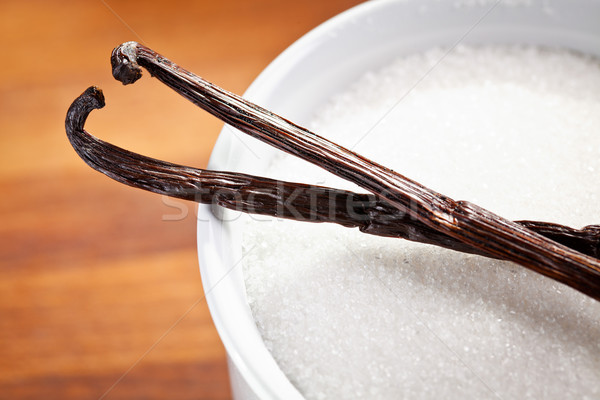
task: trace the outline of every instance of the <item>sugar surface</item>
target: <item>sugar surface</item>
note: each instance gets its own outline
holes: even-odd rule
[[[263,340],[287,376],[308,399],[487,398],[600,398],[600,304],[569,288],[514,264],[394,239],[374,237],[333,225],[303,223],[262,218],[249,221],[244,237],[244,270],[248,299]],[[489,46],[477,48],[460,47],[445,57],[443,48],[405,57],[375,72],[369,72],[319,112],[310,129],[453,198],[472,201],[508,218],[545,220],[578,227],[600,221],[600,69],[598,61],[564,51],[515,46]],[[276,178],[357,189],[352,185],[290,156],[275,158],[268,174]],[[430,68],[443,57],[443,61],[429,73]]]

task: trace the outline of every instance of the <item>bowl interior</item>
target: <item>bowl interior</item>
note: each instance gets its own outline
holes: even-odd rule
[[[315,109],[366,71],[377,68],[399,56],[441,46],[451,49],[458,44],[506,44],[519,43],[568,48],[600,57],[600,3],[592,0],[558,1],[499,1],[381,0],[365,3],[337,16],[310,32],[290,47],[268,66],[245,93],[244,97],[301,125],[306,125]],[[201,205],[198,210],[198,247],[201,273],[207,300],[213,319],[229,355],[232,368],[236,370],[244,383],[259,398],[298,399],[302,397],[281,371],[265,346],[255,325],[246,298],[242,272],[241,219],[237,213]],[[226,126],[216,144],[209,165],[210,169],[236,171],[261,175],[277,151]]]

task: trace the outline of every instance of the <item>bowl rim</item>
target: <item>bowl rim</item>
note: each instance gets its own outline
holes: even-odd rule
[[[204,292],[215,326],[226,349],[228,357],[236,370],[245,379],[247,384],[259,399],[281,399],[300,400],[305,399],[279,368],[273,357],[266,347],[255,325],[253,326],[260,339],[259,344],[264,351],[260,351],[265,358],[263,363],[242,354],[239,344],[229,333],[230,323],[222,318],[219,305],[220,298],[215,292],[215,285],[226,285],[231,288],[239,288],[238,282],[233,282],[234,274],[229,273],[224,277],[215,281],[210,266],[214,262],[227,262],[206,248],[199,238],[206,237],[207,230],[212,230],[224,220],[235,220],[235,217],[227,217],[223,215],[231,214],[230,210],[221,209],[217,212],[209,205],[198,204],[197,230],[199,262]],[[343,11],[320,24],[295,41],[281,53],[261,72],[244,93],[243,97],[260,104],[277,83],[293,66],[300,55],[310,53],[320,42],[322,37],[342,26],[350,24],[359,16],[368,14],[373,10],[379,9],[400,2],[396,0],[379,0],[362,3]],[[229,145],[227,137],[229,133],[225,125],[219,136],[209,159],[208,169],[217,169],[222,167],[222,159],[226,157],[223,150]],[[231,240],[235,233],[231,231],[233,222],[225,222],[228,226],[221,232],[224,240]],[[280,383],[275,387],[265,387],[272,384],[274,379],[264,380],[265,371],[270,371]],[[233,261],[233,269],[243,261],[239,253],[239,261]],[[245,296],[245,286],[243,286],[244,292],[243,303],[249,309]],[[225,243],[220,242],[219,248]],[[238,296],[237,301],[241,300]]]

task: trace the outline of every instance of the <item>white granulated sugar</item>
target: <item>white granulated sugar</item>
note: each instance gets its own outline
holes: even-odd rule
[[[330,224],[314,224],[261,218],[248,223],[244,238],[246,253],[244,269],[248,299],[263,339],[289,380],[309,399],[533,399],[600,398],[600,302],[515,264],[460,253],[397,239],[376,237]],[[312,130],[455,199],[471,201],[508,218],[543,220],[577,227],[600,222],[600,68],[597,61],[565,51],[516,46],[459,47],[446,56],[443,48],[405,57],[380,70],[367,73],[345,92],[338,95],[315,117]],[[343,187],[355,187],[285,154],[275,160],[267,175],[283,179]],[[430,68],[444,58],[429,74]]]

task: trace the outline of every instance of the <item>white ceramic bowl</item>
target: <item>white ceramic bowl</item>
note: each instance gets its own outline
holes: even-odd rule
[[[267,67],[243,96],[301,125],[305,124],[314,109],[365,71],[383,65],[399,55],[421,51],[437,46],[451,47],[457,44],[523,43],[564,47],[600,56],[600,1],[595,0],[421,0],[373,0],[346,11],[311,31],[291,46]],[[198,247],[201,273],[207,300],[214,322],[227,351],[234,399],[302,399],[301,395],[283,374],[265,346],[256,327],[247,302],[242,272],[241,230],[238,215],[225,210],[212,210],[207,206],[200,206],[198,212]],[[222,132],[214,149],[209,165],[211,169],[241,171],[260,175],[275,152],[267,146],[227,127]]]

